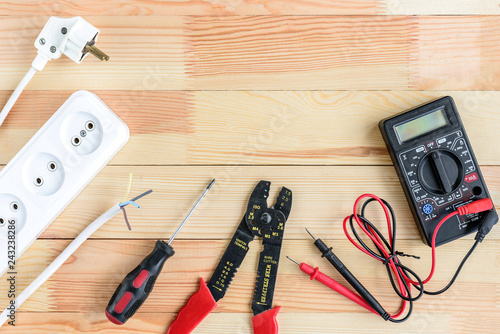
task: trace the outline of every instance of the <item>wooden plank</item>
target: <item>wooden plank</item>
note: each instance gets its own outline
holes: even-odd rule
[[[333,17],[283,17],[227,17],[215,20],[204,17],[193,18],[187,25],[192,43],[192,48],[187,60],[193,76],[195,89],[228,89],[252,89],[257,86],[261,89],[271,90],[282,89],[350,89],[370,90],[375,88],[374,83],[384,76],[384,81],[394,89],[408,89],[408,53],[410,45],[408,37],[413,31],[414,19],[406,17]]]
[[[382,2],[385,7],[386,14],[391,15],[494,15],[499,14],[499,6],[498,1],[493,0],[483,1],[451,0],[439,0],[437,1],[427,0],[405,1],[395,0],[384,0]]]
[[[91,56],[78,65],[65,56],[48,63],[42,73],[37,73],[26,89],[58,89],[68,89],[72,90],[85,89],[118,89],[141,90],[169,89],[178,90],[187,88],[184,55],[187,46],[185,22],[186,18],[173,16],[167,18],[161,17],[102,16],[104,17],[85,17],[87,21],[100,29],[98,46],[112,57],[109,62],[101,62]],[[26,72],[36,55],[36,48],[32,45],[50,16],[23,16],[2,18],[0,41],[0,68],[2,72],[1,89],[14,89]]]
[[[446,15],[483,14],[489,15],[500,14],[498,2],[494,0],[469,1],[465,0],[410,0],[406,1],[392,0],[353,0],[349,1],[341,0],[244,0],[226,1],[210,0],[206,1],[188,0],[149,1],[131,0],[125,2],[116,0],[108,1],[86,0],[58,1],[50,2],[39,0],[4,1],[0,7],[1,16],[24,15],[56,15],[60,16],[91,15],[134,15],[139,16],[184,15],[211,16],[250,15],[390,15],[431,15],[442,14]]]
[[[111,56],[111,60],[104,65],[93,58],[77,66],[64,57],[48,65],[44,71],[36,76],[27,88],[31,90],[92,89],[137,90],[326,90],[396,90],[433,88],[460,90],[498,90],[500,86],[499,38],[497,33],[500,23],[498,16],[448,16],[444,17],[370,16],[222,16],[211,17],[179,16],[160,17],[92,16],[87,19],[101,29],[99,46]],[[3,19],[0,37],[0,90],[12,90],[27,70],[35,54],[33,43],[47,17],[9,17]],[[123,33],[123,26],[127,26],[127,34]]]
[[[41,312],[100,312],[104,310],[115,289],[128,272],[132,270],[153,248],[154,240],[88,240],[35,294],[21,306],[20,311]],[[311,282],[308,276],[300,272],[297,266],[286,259],[285,255],[321,268],[322,272],[345,284],[343,278],[320,255],[310,240],[285,240],[283,248],[274,300],[274,304],[282,306],[282,313],[301,313],[324,314],[332,312],[344,312],[370,317],[366,310],[317,282]],[[189,296],[197,290],[200,276],[208,281],[227,245],[227,240],[175,240],[176,255],[166,262],[163,273],[158,279],[152,294],[138,312],[142,313],[153,312],[175,313],[184,305]],[[491,313],[498,303],[498,295],[491,290],[500,272],[499,262],[500,252],[494,240],[485,240],[472,256],[452,289],[444,295],[423,298],[414,304],[416,318],[434,309],[459,314],[469,311],[471,300],[482,300],[474,306],[474,312]],[[346,240],[324,239],[355,275],[391,314],[396,312],[400,304],[400,300],[393,291],[383,265],[362,253]],[[218,304],[217,312],[250,312],[255,283],[258,254],[261,250],[260,242],[256,239],[225,296]],[[21,292],[70,242],[66,240],[38,240],[17,263],[17,289]],[[445,286],[473,241],[462,239],[438,248],[436,275],[426,287],[432,291]],[[398,250],[423,257],[419,260],[405,258],[401,261],[413,269],[424,279],[430,270],[430,248],[418,241],[399,240]],[[0,291],[7,291],[7,283],[5,275],[0,281]],[[0,295],[1,305],[7,305],[7,294]]]
[[[352,206],[356,198],[364,193],[373,193],[387,200],[394,208],[398,223],[398,239],[421,240],[395,172],[391,166],[367,167],[292,166],[288,167],[251,166],[241,167],[228,166],[212,167],[106,167],[50,226],[43,234],[41,238],[74,238],[90,223],[115,203],[122,200],[126,187],[129,171],[134,173],[132,195],[154,188],[154,193],[141,200],[142,209],[128,208],[128,214],[134,231],[128,231],[122,217],[118,215],[94,234],[93,238],[123,238],[168,239],[211,179],[216,178],[217,182],[178,237],[182,239],[229,239],[243,216],[250,194],[258,181],[264,179],[273,182],[269,204],[272,205],[281,186],[286,186],[294,192],[293,207],[285,235],[290,239],[309,239],[303,228],[308,226],[317,233],[328,238],[345,239],[341,226],[345,216],[352,214]],[[485,167],[483,172],[494,201],[498,203],[500,196],[499,167]],[[381,227],[386,226],[382,211],[374,208],[369,215]],[[500,229],[496,229],[487,238],[500,239]]]
[[[411,86],[415,89],[424,89],[442,90],[452,86],[456,89],[463,89],[467,87],[473,87],[478,90],[500,89],[500,63],[497,58],[500,51],[500,35],[492,32],[498,31],[500,24],[500,19],[496,17],[482,17],[478,20],[472,17],[461,17],[459,25],[457,20],[449,20],[445,18],[429,17],[420,17],[418,21],[418,26],[413,41],[414,45],[411,49],[411,56],[414,60],[411,66],[413,72]],[[453,83],[446,79],[451,79]]]
[[[52,313],[22,313],[18,315],[21,326],[11,327],[1,327],[0,333],[31,334],[35,331],[41,334],[49,333],[54,334],[89,333],[130,334],[128,333],[163,334],[176,315],[161,313],[137,314],[123,326],[117,326],[109,322],[102,313]],[[363,332],[369,327],[372,334],[387,334],[387,323],[371,315],[361,317],[357,314],[345,312],[334,312],[327,314],[279,313],[278,318],[280,333],[293,334],[313,333],[324,334],[338,334]],[[428,333],[467,334],[478,330],[482,333],[489,334],[496,334],[499,323],[497,311],[484,314],[475,312],[468,312],[461,314],[452,314],[440,308],[438,311],[430,311],[414,317],[411,321],[391,326],[391,333]],[[192,334],[252,333],[251,314],[247,313],[214,313],[207,317]]]
[[[497,32],[500,24],[498,17],[402,17],[398,16],[382,17],[326,17],[228,17],[217,20],[204,17],[195,18],[187,24],[192,44],[188,68],[192,68],[196,89],[251,89],[257,86],[261,89],[344,89],[365,90],[382,89],[382,81],[393,89],[424,89],[428,87],[444,89],[470,89],[491,90],[500,88],[498,55],[499,47]]]
[[[391,165],[390,159],[377,126],[379,121],[404,110],[445,95],[451,95],[455,100],[480,165],[500,165],[500,146],[489,144],[496,142],[500,131],[499,92],[425,91],[418,92],[398,91],[383,92],[305,91],[280,92],[250,91],[238,92],[198,91],[194,92],[130,91],[96,91],[98,95],[128,124],[131,130],[131,140],[111,163],[122,165],[289,165],[295,164],[306,165]],[[6,164],[70,95],[73,91],[25,91],[2,127],[0,133],[0,143],[7,143],[0,151],[0,164]],[[9,92],[1,92],[0,104],[8,99]]]

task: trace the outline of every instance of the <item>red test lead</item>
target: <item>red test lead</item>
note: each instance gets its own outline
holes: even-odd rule
[[[399,256],[413,256],[397,251],[395,247],[396,239],[396,222],[394,213],[391,206],[384,200],[374,195],[364,194],[357,199],[354,205],[353,214],[344,219],[343,227],[347,237],[357,248],[383,263],[386,267],[393,287],[396,293],[403,299],[399,312],[393,315],[388,313],[369,291],[357,279],[325,243],[320,239],[315,237],[306,229],[314,240],[314,244],[320,252],[347,281],[357,293],[351,291],[332,279],[304,263],[299,263],[290,258],[289,259],[299,265],[301,270],[310,276],[311,280],[315,279],[365,308],[371,312],[379,315],[385,320],[397,323],[407,320],[411,315],[413,307],[413,302],[417,301],[423,294],[434,295],[440,294],[448,290],[453,284],[465,263],[477,246],[491,230],[498,220],[498,216],[493,207],[493,203],[490,198],[479,199],[459,207],[454,211],[443,217],[434,230],[431,241],[432,249],[432,263],[431,270],[427,278],[423,280],[410,268],[402,264]],[[436,261],[436,236],[442,225],[450,224],[450,217],[476,214],[480,212],[486,212],[481,219],[475,239],[475,243],[463,259],[450,282],[443,289],[433,292],[425,290],[423,285],[430,281],[434,273]],[[376,202],[380,204],[385,214],[388,228],[388,240],[364,215],[366,205],[371,202]],[[359,227],[373,242],[375,249],[370,248],[354,228],[354,222],[357,222]],[[361,213],[357,214],[359,202],[364,198],[368,198],[361,207]],[[348,222],[351,227],[356,242],[347,230]],[[414,287],[419,291],[418,295],[412,295],[411,288]],[[405,311],[409,302],[408,312]]]
[[[379,314],[362,298],[357,294],[351,291],[333,279],[319,271],[318,267],[314,268],[305,263],[300,263],[291,258],[287,256],[287,258],[298,265],[300,270],[310,276],[310,280],[316,280],[333,290],[337,292],[373,313],[377,315]]]

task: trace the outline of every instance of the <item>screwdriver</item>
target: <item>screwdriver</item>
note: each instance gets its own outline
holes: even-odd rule
[[[186,222],[215,182],[215,179],[213,179],[184,219],[167,243],[161,240],[156,241],[154,250],[133,270],[127,275],[118,287],[109,302],[105,312],[106,316],[112,323],[120,325],[124,324],[128,319],[132,317],[148,297],[153,288],[157,278],[163,268],[165,261],[175,254],[174,250],[170,245]]]
[[[347,298],[353,301],[371,312],[378,315],[378,313],[362,298],[357,294],[348,289],[333,279],[319,271],[318,267],[314,268],[305,263],[300,263],[291,258],[287,256],[287,258],[298,265],[300,270],[309,275],[311,280],[316,280]]]

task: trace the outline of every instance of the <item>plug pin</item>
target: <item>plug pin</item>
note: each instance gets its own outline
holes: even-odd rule
[[[110,57],[109,56],[94,45],[92,45],[86,44],[84,48],[84,52],[88,52],[90,53],[97,58],[102,61],[108,61]]]

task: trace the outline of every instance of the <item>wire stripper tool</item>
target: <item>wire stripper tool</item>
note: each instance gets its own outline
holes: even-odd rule
[[[222,258],[207,285],[201,277],[199,290],[192,295],[168,329],[167,334],[187,334],[192,332],[201,322],[217,305],[217,301],[223,298],[237,270],[243,261],[249,249],[249,243],[257,236],[262,238],[263,248],[258,262],[257,279],[252,306],[254,316],[252,318],[254,334],[278,334],[278,328],[276,317],[280,307],[272,308],[272,304],[285,225],[291,210],[292,198],[292,191],[283,187],[279,194],[275,205],[269,209],[267,205],[269,195],[270,181],[260,181],[253,191],[248,203],[246,212]]]

